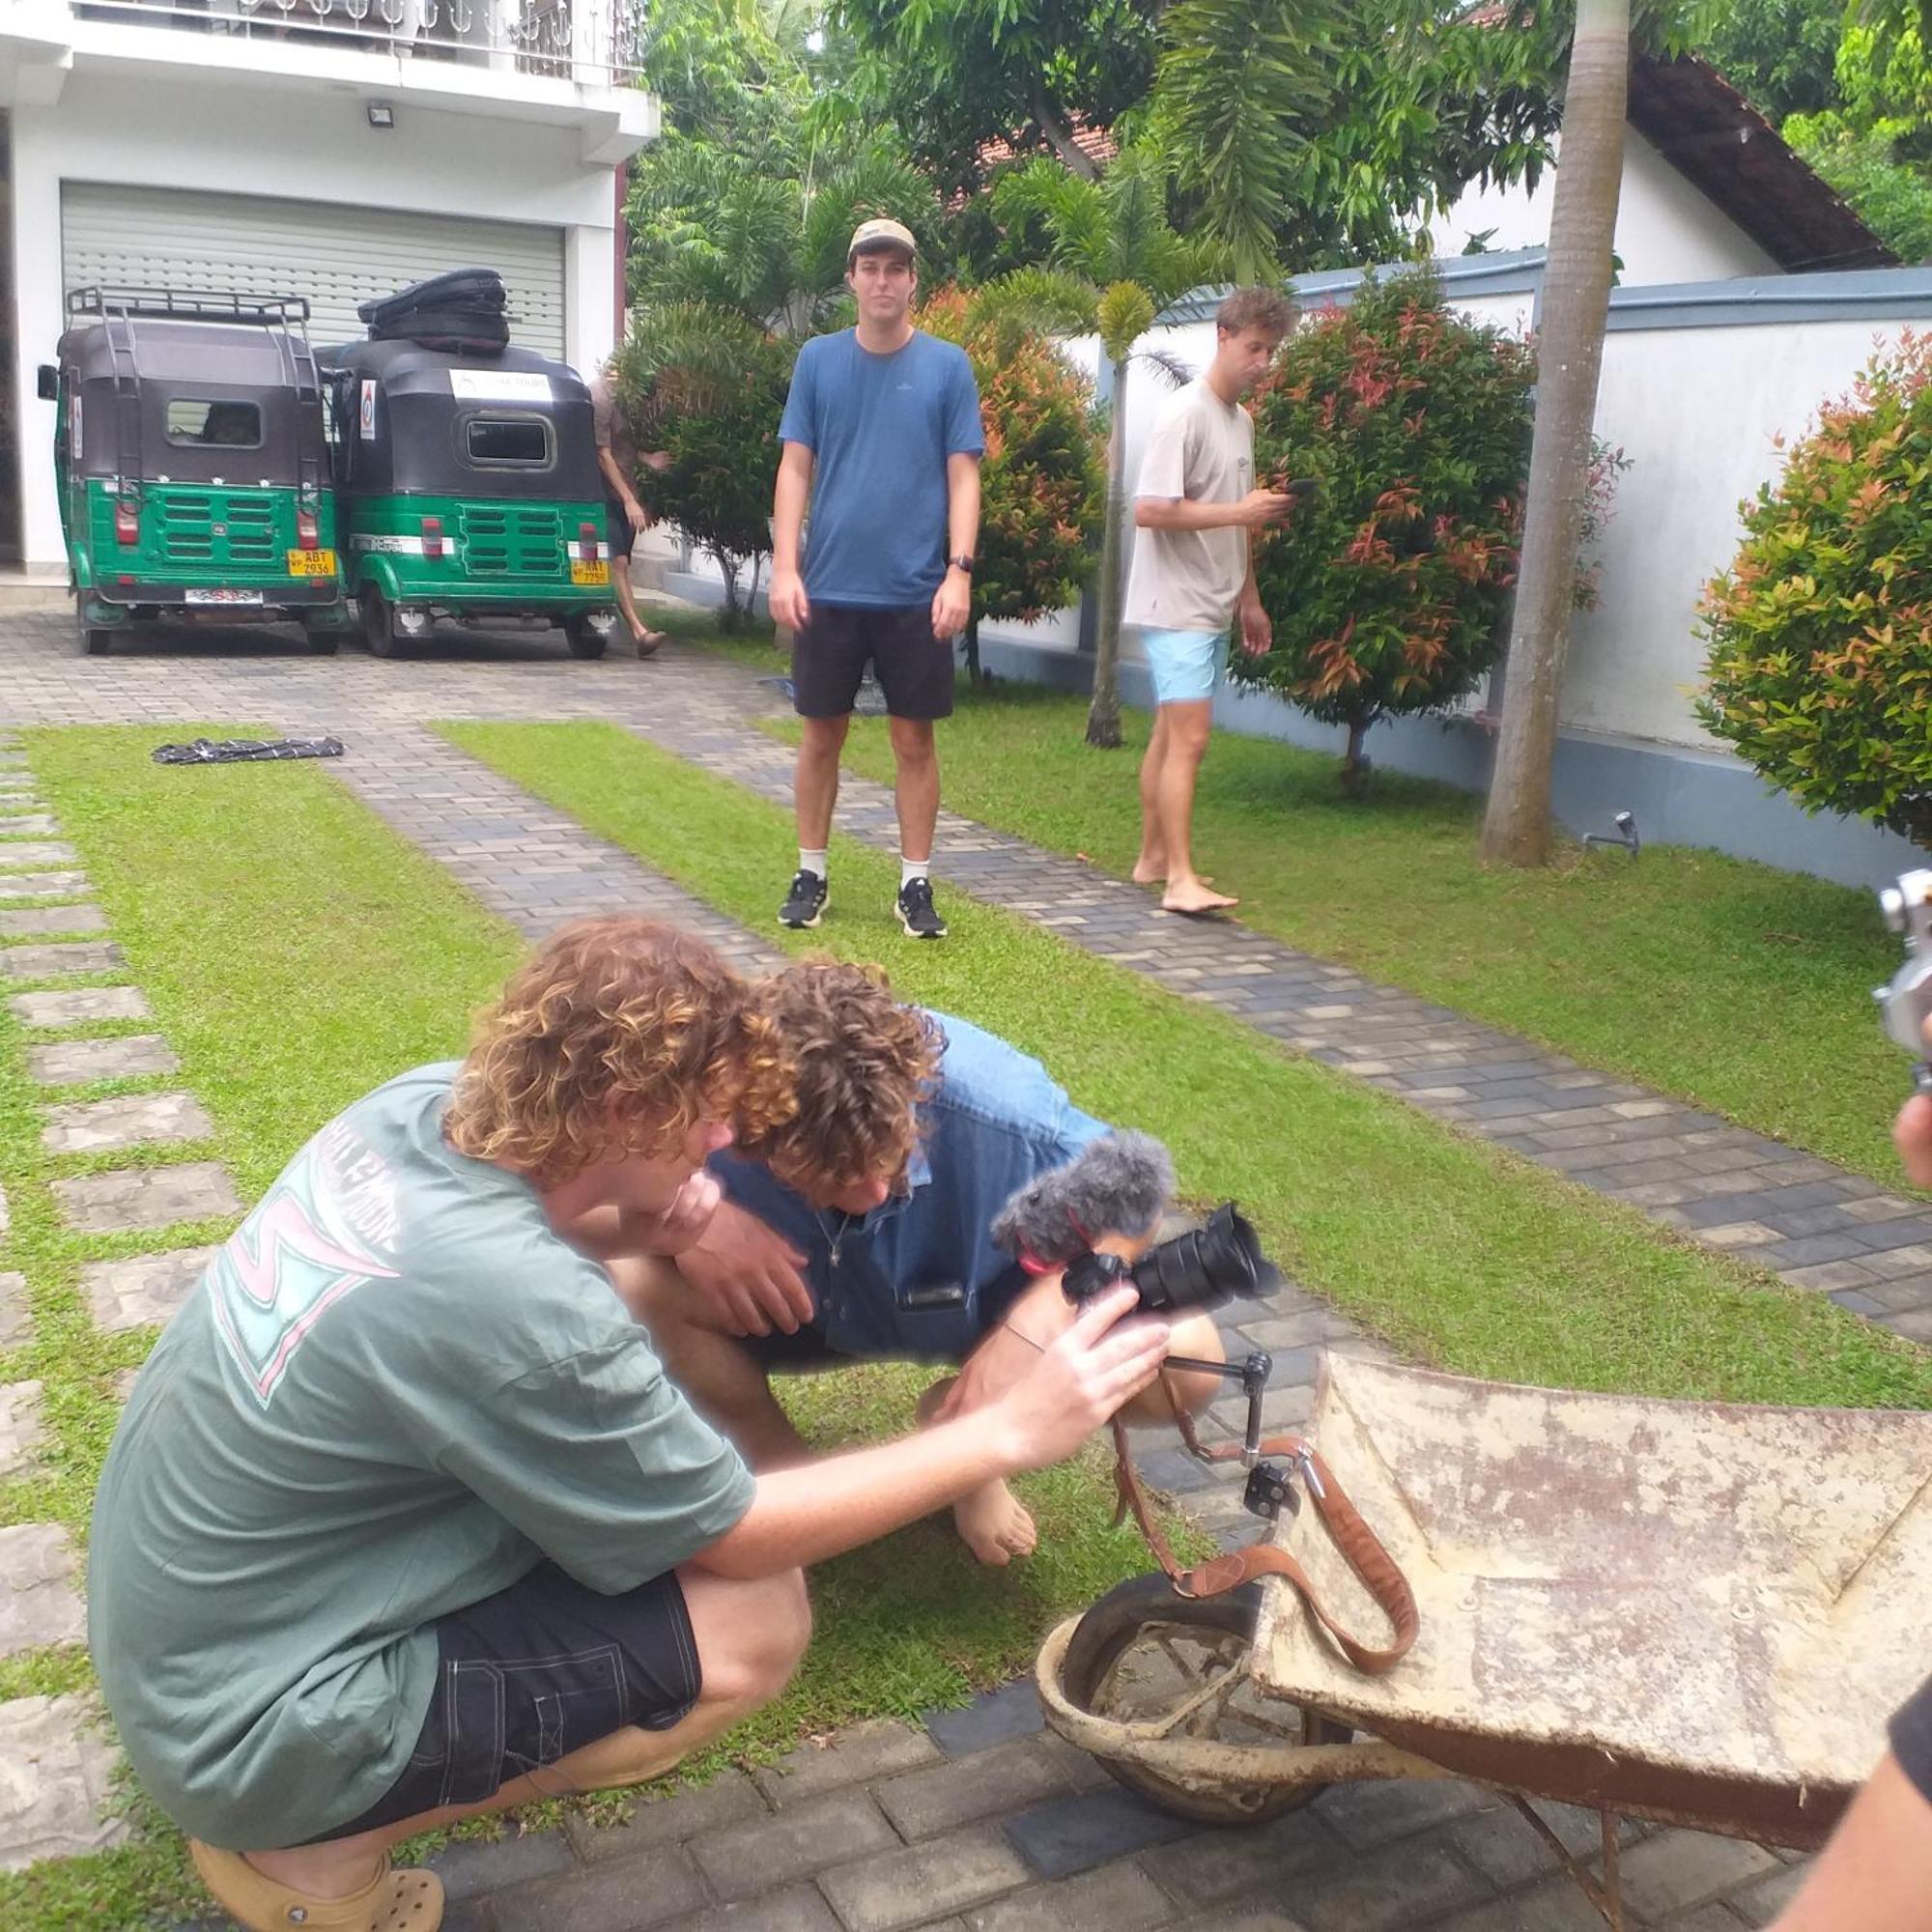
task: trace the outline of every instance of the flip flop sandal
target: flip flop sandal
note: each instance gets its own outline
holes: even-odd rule
[[[239,1855],[188,1839],[194,1865],[213,1897],[248,1932],[436,1932],[442,1922],[444,1898],[440,1880],[429,1871],[417,1869],[391,1870],[386,1858],[378,1876],[359,1891],[342,1898],[318,1898],[297,1891],[266,1876]]]

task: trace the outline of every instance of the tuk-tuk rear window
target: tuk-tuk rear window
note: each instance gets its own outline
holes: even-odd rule
[[[551,425],[544,417],[529,415],[478,415],[470,417],[466,425],[468,458],[474,465],[491,467],[546,468],[553,460]]]
[[[263,416],[259,404],[246,400],[173,398],[166,405],[165,431],[168,441],[181,446],[207,446],[260,447],[263,441]]]

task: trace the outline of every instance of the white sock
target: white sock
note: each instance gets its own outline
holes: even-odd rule
[[[814,851],[800,847],[799,852],[799,870],[812,872],[823,881],[828,875],[828,856],[826,848]]]
[[[928,879],[930,860],[915,861],[901,857],[901,891],[915,879]]]

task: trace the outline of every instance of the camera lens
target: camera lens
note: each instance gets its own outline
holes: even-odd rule
[[[1256,1232],[1230,1201],[1214,1210],[1203,1228],[1184,1234],[1149,1251],[1130,1271],[1145,1309],[1158,1312],[1211,1308],[1237,1296],[1252,1297],[1267,1293],[1278,1276],[1263,1255]]]

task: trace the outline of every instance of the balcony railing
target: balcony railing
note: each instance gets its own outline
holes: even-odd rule
[[[638,81],[648,38],[648,0],[73,0],[75,18],[139,26],[155,26],[259,41],[279,41],[417,59],[442,60],[596,85],[624,86]]]

